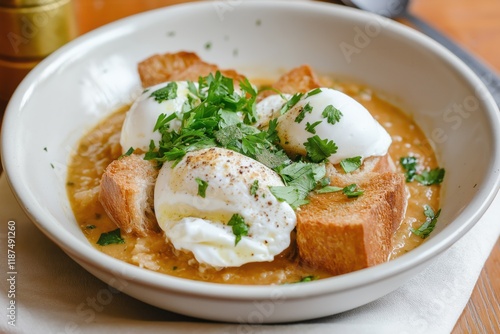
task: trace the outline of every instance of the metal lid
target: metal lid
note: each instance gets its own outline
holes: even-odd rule
[[[44,5],[56,1],[54,0],[0,0],[0,6],[9,7],[28,7]]]
[[[0,57],[4,57],[16,59],[24,58],[24,59],[45,57],[52,52],[75,37],[77,33],[75,15],[71,0],[58,0],[42,6],[12,8],[0,7]]]

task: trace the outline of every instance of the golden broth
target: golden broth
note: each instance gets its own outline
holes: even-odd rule
[[[67,190],[74,214],[83,232],[93,246],[105,253],[116,258],[148,269],[175,276],[197,280],[234,284],[280,284],[297,282],[312,275],[317,279],[332,276],[327,272],[309,267],[300,262],[295,244],[292,240],[290,247],[270,262],[251,263],[238,267],[219,270],[200,266],[191,254],[175,250],[171,244],[166,242],[162,233],[140,238],[127,234],[121,234],[126,243],[101,246],[96,243],[102,233],[118,228],[107,216],[98,200],[99,183],[102,174],[107,165],[120,156],[121,152],[119,141],[121,126],[128,107],[124,107],[105,119],[87,134],[82,139],[69,165],[68,173]],[[390,134],[393,140],[389,151],[395,162],[401,157],[412,155],[418,158],[420,168],[437,168],[436,157],[423,133],[413,121],[397,108],[373,94],[366,88],[353,84],[342,84],[329,82],[329,86],[342,90],[363,104]],[[406,215],[393,238],[393,249],[388,259],[394,258],[418,246],[423,239],[413,234],[410,229],[419,227],[425,220],[423,206],[427,204],[436,211],[439,207],[439,185],[424,186],[416,182],[406,183],[410,194]],[[397,162],[398,171],[403,171]]]

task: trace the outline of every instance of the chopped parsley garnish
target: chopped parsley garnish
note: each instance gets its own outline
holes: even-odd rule
[[[321,188],[316,190],[317,193],[326,193],[337,192],[342,191],[344,195],[345,195],[349,198],[356,198],[360,196],[364,193],[364,190],[360,189],[356,184],[351,184],[345,187],[339,187],[327,185]]]
[[[437,168],[430,170],[426,170],[415,176],[415,180],[420,183],[427,186],[435,184],[441,184],[444,178],[445,172],[446,171],[442,168]]]
[[[327,185],[315,191],[318,193],[325,193],[338,192],[343,190],[345,188],[334,186]]]
[[[352,184],[348,186],[347,186],[342,189],[343,193],[349,198],[355,198],[361,196],[364,192],[364,190],[360,189],[356,184]]]
[[[306,113],[311,113],[313,109],[308,102],[300,111],[298,115],[296,117],[294,121],[297,123],[303,122],[302,121],[305,117]]]
[[[88,225],[84,228],[89,229],[94,229],[97,227],[94,225]]]
[[[175,99],[177,96],[177,83],[175,82],[171,82],[166,85],[166,86],[155,91],[151,93],[150,97],[154,97],[155,101],[159,103],[163,102],[163,101]]]
[[[252,184],[250,188],[250,194],[254,196],[256,195],[257,191],[259,188],[259,184],[258,180],[255,180]]]
[[[346,173],[350,173],[356,170],[360,167],[362,163],[361,160],[361,156],[355,156],[357,157],[343,159],[340,163],[341,166],[345,172]]]
[[[416,157],[410,156],[406,157],[401,157],[400,159],[400,163],[403,168],[405,171],[406,182],[412,182],[414,178],[417,173],[416,167],[418,162]]]
[[[134,152],[134,148],[132,147],[130,147],[126,152],[119,157],[118,156],[118,160],[119,160],[127,156],[129,156]]]
[[[98,245],[104,246],[112,244],[121,244],[125,243],[124,239],[121,237],[121,233],[119,228],[109,232],[103,233],[100,236],[97,242]]]
[[[308,97],[316,95],[322,92],[321,89],[322,88],[317,88],[312,90],[307,93],[305,98],[309,98]]]
[[[294,209],[302,205],[310,202],[306,199],[308,194],[317,187],[318,182],[322,184],[326,171],[325,164],[318,164],[302,162],[295,162],[285,167],[276,169],[286,186],[273,186],[269,188],[273,194],[278,200],[287,202]]]
[[[302,97],[305,94],[301,93],[296,93],[285,103],[284,104],[280,110],[280,114],[282,115],[286,113],[288,111],[294,106],[295,106]]]
[[[317,163],[323,161],[329,157],[337,151],[337,146],[333,141],[326,139],[322,140],[319,136],[315,135],[315,136],[308,138],[304,145],[307,151],[307,155],[312,161]]]
[[[195,178],[195,180],[198,185],[198,195],[203,198],[207,197],[206,196],[206,190],[208,186],[208,182],[205,181],[199,178]]]
[[[173,113],[168,116],[166,114],[162,113],[158,118],[155,124],[153,131],[156,131],[166,126],[171,121],[176,118],[177,118],[177,114]]]
[[[434,229],[436,225],[439,216],[441,212],[440,208],[435,214],[431,207],[425,204],[424,209],[424,213],[426,217],[426,221],[417,229],[411,229],[411,232],[418,236],[419,236],[424,239],[427,238]]]
[[[313,275],[309,275],[309,276],[302,277],[297,283],[309,282],[312,281],[317,280],[317,277]]]
[[[327,119],[328,123],[333,124],[334,124],[340,121],[340,120],[343,115],[340,110],[336,108],[332,105],[328,105],[322,112],[322,116]]]
[[[406,182],[417,181],[423,185],[428,186],[442,183],[445,175],[445,170],[439,167],[431,170],[425,170],[420,173],[417,172],[417,168],[418,162],[417,158],[413,156],[400,158],[400,163],[402,167],[405,171]]]
[[[242,236],[244,236],[248,235],[248,226],[245,222],[242,216],[238,214],[233,214],[228,223],[229,226],[232,226],[232,231],[235,236],[236,236],[235,241],[235,247],[241,240]]]
[[[315,127],[322,123],[322,121],[318,121],[311,124],[308,121],[305,128],[309,133],[316,134],[316,132]]]
[[[198,81],[198,87],[188,83],[190,94],[194,97],[192,102],[182,112],[174,113],[169,116],[163,115],[159,117],[155,128],[161,135],[161,140],[157,143],[152,143],[145,157],[146,160],[156,160],[160,165],[166,161],[174,161],[174,166],[187,152],[217,146],[233,150],[260,161],[258,157],[263,151],[278,152],[283,150],[274,144],[278,135],[269,131],[262,131],[250,125],[256,121],[255,106],[257,91],[247,79],[240,82],[241,93],[235,92],[233,80],[224,76],[219,72],[204,77],[200,77]],[[171,129],[166,125],[177,116],[181,124],[180,129],[176,130]]]

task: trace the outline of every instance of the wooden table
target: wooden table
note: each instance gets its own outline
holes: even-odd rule
[[[436,27],[481,58],[500,73],[500,0],[412,0],[411,10],[414,14]],[[452,333],[495,333],[500,331],[500,238],[484,267],[470,300],[457,323]],[[104,24],[135,13],[187,1],[183,0],[74,0],[80,34],[84,33]],[[5,109],[0,101],[0,110]]]

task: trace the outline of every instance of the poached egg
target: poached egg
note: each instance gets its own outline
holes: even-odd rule
[[[153,131],[158,118],[162,114],[169,116],[175,112],[179,117],[173,120],[169,124],[171,129],[178,130],[181,125],[181,115],[184,105],[191,102],[189,101],[198,98],[189,92],[187,81],[178,81],[176,82],[165,82],[147,88],[143,92],[134,102],[127,113],[125,119],[121,132],[120,143],[124,154],[130,148],[139,149],[144,152],[148,152],[151,139],[157,144],[161,137],[159,132]],[[168,85],[174,83],[176,86],[175,93],[175,97],[167,99],[157,99],[154,93],[162,89],[166,89]],[[196,88],[198,83],[193,83]]]
[[[331,155],[328,159],[332,164],[338,164],[344,159],[359,156],[363,159],[372,156],[382,156],[386,154],[392,141],[391,137],[387,132],[360,103],[346,94],[330,88],[320,88],[320,93],[316,90],[304,94],[299,101],[284,114],[278,117],[277,131],[282,146],[287,153],[294,155],[306,155],[306,148],[304,144],[307,139],[316,135],[323,139],[332,140],[338,147],[337,152]],[[308,131],[311,127],[314,129]]]
[[[270,261],[290,245],[290,234],[296,225],[296,214],[288,203],[278,201],[268,187],[284,185],[279,175],[264,165],[244,155],[227,149],[214,147],[187,153],[179,163],[173,167],[171,163],[165,163],[161,169],[154,189],[154,207],[157,220],[167,239],[178,250],[191,251],[199,263],[218,268],[240,266],[246,263]],[[241,216],[248,228],[248,235],[243,235],[238,242],[232,228],[228,223],[234,214]],[[200,183],[206,183],[204,194],[200,193]]]

